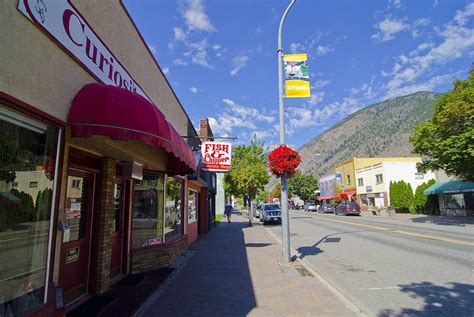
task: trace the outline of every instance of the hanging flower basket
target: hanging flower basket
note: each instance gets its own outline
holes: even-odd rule
[[[340,197],[342,200],[347,200],[348,199],[348,195],[346,193],[342,193],[341,192]]]
[[[271,173],[277,176],[281,176],[282,174],[287,173],[288,177],[293,176],[296,172],[296,170],[302,160],[298,152],[284,145],[282,145],[271,152],[268,157],[269,163],[269,169]]]

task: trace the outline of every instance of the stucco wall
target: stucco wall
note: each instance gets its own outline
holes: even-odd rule
[[[88,83],[95,82],[94,78],[68,55],[53,41],[18,10],[18,1],[0,1],[0,28],[5,31],[0,32],[0,41],[2,45],[0,52],[0,90],[18,99],[52,115],[60,120],[65,121],[72,100],[78,90]],[[73,5],[77,8],[97,34],[157,106],[166,116],[180,134],[185,135],[188,129],[188,120],[187,115],[180,105],[164,76],[147,49],[119,1],[111,0],[96,1],[80,0],[72,0]]]

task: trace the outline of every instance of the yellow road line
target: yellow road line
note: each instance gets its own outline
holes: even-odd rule
[[[471,246],[474,247],[474,243],[465,241],[450,239],[441,237],[437,237],[424,234],[420,234],[418,233],[392,229],[384,227],[375,226],[357,223],[346,221],[326,218],[320,217],[312,217],[315,218],[330,221],[348,224],[361,227],[369,228],[382,231],[389,231],[395,233],[402,234],[400,235],[414,236],[422,238],[430,239],[435,240],[447,242],[455,244]]]
[[[413,236],[429,239],[442,241],[457,244],[463,245],[472,246],[474,247],[474,243],[463,241],[451,239],[440,237],[436,237],[428,235],[411,232],[410,232],[398,230],[392,232],[397,233],[404,235]]]

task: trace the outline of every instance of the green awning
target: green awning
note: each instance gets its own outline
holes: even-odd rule
[[[441,182],[436,183],[425,190],[424,190],[423,194],[427,195],[448,193],[452,194],[457,193],[474,192],[474,182],[470,182],[459,180],[455,180],[457,181]]]

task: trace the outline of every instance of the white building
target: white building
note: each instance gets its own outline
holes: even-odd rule
[[[395,162],[386,161],[358,168],[355,171],[357,191],[358,200],[362,207],[386,207],[390,206],[390,201],[389,192],[390,182],[394,182],[403,180],[411,185],[413,192],[421,184],[435,178],[435,174],[431,171],[426,173],[418,173],[416,166],[417,162]]]

